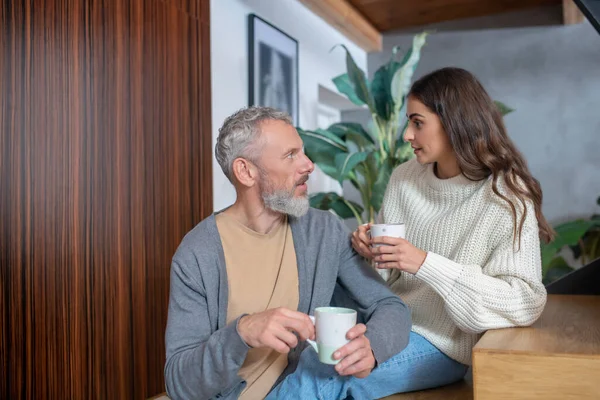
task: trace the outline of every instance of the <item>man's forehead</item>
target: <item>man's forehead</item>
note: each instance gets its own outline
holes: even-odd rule
[[[292,126],[282,121],[268,121],[268,123],[263,123],[261,127],[261,138],[264,142],[265,146],[277,150],[282,150],[290,148],[302,147],[303,143],[295,128]],[[276,122],[278,123],[271,123]]]

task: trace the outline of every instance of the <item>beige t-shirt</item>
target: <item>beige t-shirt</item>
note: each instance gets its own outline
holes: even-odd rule
[[[250,229],[225,213],[221,213],[216,216],[216,222],[223,246],[229,287],[227,318],[228,324],[244,313],[255,313],[278,307],[285,307],[292,310],[297,310],[299,297],[297,264],[291,229],[287,219],[266,234],[260,234]],[[279,376],[287,365],[287,355],[265,348],[252,348],[249,352],[238,374],[248,383],[239,398],[245,400],[263,399],[268,393]]]

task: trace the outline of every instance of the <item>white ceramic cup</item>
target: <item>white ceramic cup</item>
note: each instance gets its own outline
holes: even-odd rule
[[[405,223],[399,223],[397,224],[373,224],[370,229],[369,234],[371,238],[380,237],[386,237],[405,238]],[[377,271],[384,280],[388,279],[390,275],[390,271],[386,269],[378,269]],[[382,246],[378,244],[372,247],[377,247]]]
[[[346,337],[347,332],[356,325],[357,315],[356,311],[348,308],[336,307],[320,307],[315,309],[315,316],[309,316],[315,325],[316,333],[316,341],[306,340],[315,350],[318,353],[319,359],[322,363],[333,365],[337,364],[340,360],[333,360],[333,353],[346,344],[350,342]]]
[[[399,223],[397,224],[372,224],[370,230],[370,234],[371,238],[380,237],[386,237],[405,238],[405,223]]]

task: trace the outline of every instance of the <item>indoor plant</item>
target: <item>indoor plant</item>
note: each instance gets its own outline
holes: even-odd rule
[[[360,194],[362,204],[351,201],[334,192],[313,194],[310,199],[311,206],[320,209],[331,210],[343,218],[356,218],[358,224],[373,222],[381,207],[385,190],[392,172],[395,167],[413,157],[410,144],[403,141],[403,134],[408,122],[403,116],[406,96],[411,84],[412,77],[420,58],[420,52],[425,43],[428,33],[424,32],[414,36],[412,46],[403,56],[402,60],[397,62],[399,47],[394,48],[389,62],[379,68],[370,81],[357,65],[346,47],[342,46],[346,52],[346,62],[347,72],[333,79],[337,89],[356,105],[364,106],[369,110],[372,121],[372,129],[367,130],[357,123],[336,123],[325,129],[317,129],[313,131],[297,129],[303,139],[307,156],[320,167],[322,171],[342,184],[347,180],[357,189]],[[507,114],[511,109],[497,102],[503,115]]]
[[[547,244],[542,244],[542,262],[544,283],[547,284],[559,278],[575,269],[574,265],[570,265],[565,258],[561,255],[561,251],[565,248],[572,253],[572,258],[576,261],[580,261],[581,265],[585,265],[595,259],[600,257],[600,215],[594,214],[588,219],[579,219],[563,223],[555,226],[556,236],[553,241]],[[600,207],[600,196],[596,201]]]

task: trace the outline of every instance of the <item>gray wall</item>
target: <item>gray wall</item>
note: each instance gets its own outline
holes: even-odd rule
[[[473,72],[482,82],[492,97],[517,110],[505,119],[511,137],[527,159],[532,173],[541,183],[544,194],[543,210],[548,219],[554,223],[575,217],[587,217],[600,210],[595,201],[600,194],[600,36],[588,22],[572,26],[559,25],[560,13],[556,9],[545,8],[521,13],[514,13],[492,18],[488,17],[453,22],[437,25],[437,32],[428,37],[415,78],[444,66],[458,66]],[[393,46],[400,45],[405,49],[410,48],[413,33],[422,29],[413,29],[411,33],[403,32],[384,35],[384,52],[369,54],[368,69],[370,74],[387,61]],[[350,112],[343,115],[346,120],[365,120],[361,112]]]

